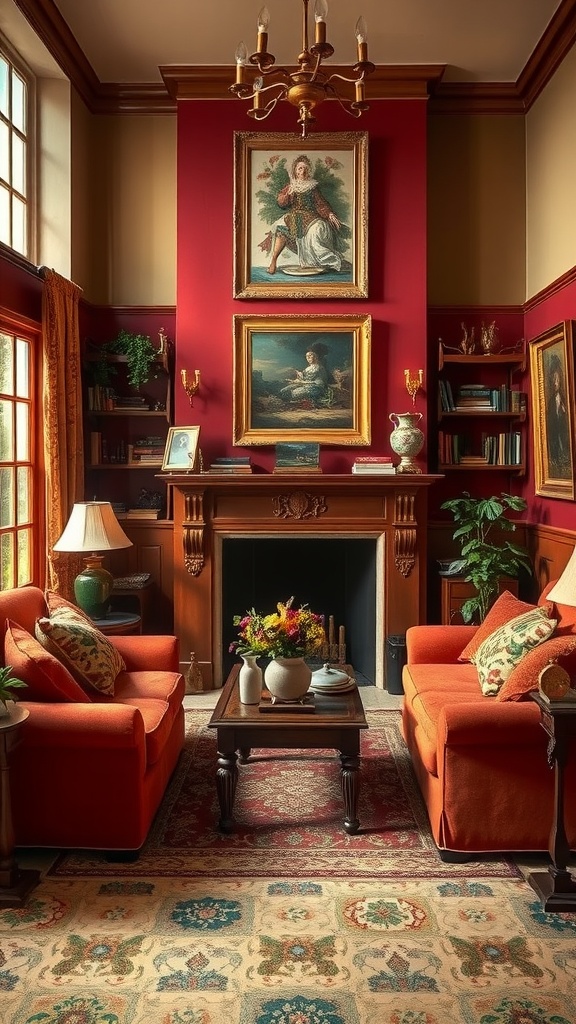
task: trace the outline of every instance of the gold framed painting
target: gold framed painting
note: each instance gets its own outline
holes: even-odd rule
[[[341,445],[369,445],[371,440],[370,419],[370,371],[371,315],[242,315],[234,315],[234,385],[233,440],[237,445],[260,445],[302,441]]]
[[[533,452],[536,494],[548,497],[575,500],[575,463],[574,411],[575,403],[574,352],[574,322],[569,320],[557,325],[530,341],[531,406],[533,429]]]
[[[318,134],[304,140],[284,134],[239,132],[234,135],[235,160],[234,169],[234,298],[367,298],[367,132]]]
[[[169,428],[166,440],[165,450],[161,470],[169,472],[195,471],[198,463],[198,457],[199,426],[179,426]]]

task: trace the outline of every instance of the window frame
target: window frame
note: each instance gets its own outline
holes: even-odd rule
[[[10,212],[10,240],[4,244],[32,263],[36,263],[37,253],[37,169],[38,149],[36,128],[37,124],[36,111],[37,85],[35,73],[0,31],[0,54],[24,81],[26,88],[26,130],[24,135],[25,157],[25,179],[26,195],[22,197],[18,189],[14,188],[12,180],[12,169],[10,165],[10,181],[4,182],[9,190],[10,198],[15,194],[23,199],[26,209],[25,252],[21,253],[13,244],[12,216]],[[9,130],[18,130],[7,116],[0,113],[0,119],[9,126]]]
[[[0,307],[0,333],[28,342],[30,346],[29,372],[30,438],[29,460],[18,461],[16,448],[12,460],[1,463],[2,468],[21,465],[31,465],[31,477],[30,516],[25,526],[30,526],[31,547],[30,558],[30,578],[24,583],[18,584],[17,543],[15,548],[16,560],[14,586],[31,585],[43,587],[46,576],[46,534],[43,479],[44,475],[44,459],[42,439],[40,431],[42,422],[42,326],[35,321]],[[16,521],[12,526],[0,526],[0,537],[9,534],[15,537],[24,526]],[[0,391],[1,400],[21,401],[14,388],[14,396]],[[0,578],[0,591],[3,584]]]

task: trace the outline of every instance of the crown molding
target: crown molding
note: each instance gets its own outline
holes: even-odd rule
[[[443,81],[445,65],[380,66],[366,81],[366,99],[430,97],[429,112],[441,114],[525,114],[555,72],[576,40],[576,0],[562,0],[545,32],[516,82],[463,83]],[[93,114],[174,114],[179,99],[230,99],[228,88],[234,79],[235,67],[202,65],[186,66],[172,65],[160,67],[163,83],[104,83],[99,80],[53,0],[13,0]],[[351,67],[330,65],[332,71],[346,74]]]

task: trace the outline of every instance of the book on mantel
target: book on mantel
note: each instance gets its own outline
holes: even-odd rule
[[[356,475],[384,475],[393,474],[397,471],[390,456],[363,456],[356,458],[352,466],[352,473]]]
[[[250,456],[231,456],[229,457],[220,457],[213,460],[209,467],[209,472],[215,474],[248,474],[252,473],[252,468]]]

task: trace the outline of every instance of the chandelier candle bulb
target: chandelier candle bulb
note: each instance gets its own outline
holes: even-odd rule
[[[367,27],[365,19],[361,15],[356,24],[355,33],[357,41],[357,46],[358,62],[366,62],[368,57],[367,44]]]
[[[244,83],[244,70],[248,54],[246,46],[243,42],[239,42],[235,55],[236,63],[236,84],[241,85]]]
[[[357,103],[362,103],[365,99],[365,88],[363,82],[357,82],[355,85],[355,98]]]
[[[262,7],[258,15],[258,26],[257,49],[257,53],[267,53],[268,37],[268,29],[270,17],[267,7]]]
[[[326,41],[326,18],[328,10],[328,6],[326,0],[316,0],[315,9],[315,41],[317,45],[323,45]]]

